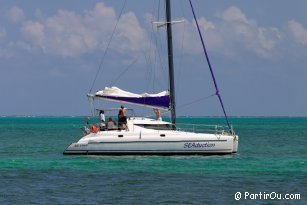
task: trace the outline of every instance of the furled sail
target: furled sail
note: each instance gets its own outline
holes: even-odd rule
[[[169,91],[165,91],[155,94],[147,94],[149,93],[137,94],[133,93],[122,90],[116,87],[105,87],[105,89],[99,91],[94,94],[93,97],[98,98],[103,98],[103,99],[112,101],[128,103],[142,105],[140,106],[151,107],[156,108],[169,109],[170,103]]]

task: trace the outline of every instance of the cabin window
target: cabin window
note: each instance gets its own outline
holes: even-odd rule
[[[169,124],[136,124],[134,125],[149,129],[162,130],[172,130],[172,126]]]

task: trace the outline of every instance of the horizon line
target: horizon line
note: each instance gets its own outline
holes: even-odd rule
[[[236,115],[238,116],[232,115],[234,116],[229,116],[227,117],[234,118],[249,118],[253,117],[266,118],[276,117],[277,118],[301,118],[299,117],[303,118],[307,117],[307,114],[306,116],[302,115],[303,116],[291,115],[251,115]],[[98,117],[98,115],[91,116],[87,115],[0,115],[0,117]],[[204,117],[211,118],[209,117],[216,118],[224,118],[224,116],[217,116],[219,115],[214,116],[196,115],[184,115],[180,116],[177,116],[177,118],[191,118]],[[171,118],[168,116],[163,116],[166,118]],[[134,116],[137,117],[143,117],[141,116]]]

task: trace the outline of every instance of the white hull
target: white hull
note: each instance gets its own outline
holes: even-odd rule
[[[131,155],[135,154],[140,155],[179,155],[186,154],[184,155],[199,154],[229,154],[237,152],[238,144],[238,136],[231,135],[226,133],[224,134],[208,134],[188,132],[172,130],[160,130],[148,129],[137,126],[134,124],[147,123],[167,123],[153,120],[144,119],[140,120],[129,120],[128,125],[131,131],[103,131],[96,133],[92,133],[83,137],[77,142],[70,145],[64,152],[64,154],[83,154],[106,155]]]

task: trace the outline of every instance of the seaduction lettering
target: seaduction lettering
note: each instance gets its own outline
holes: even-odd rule
[[[184,143],[184,148],[202,148],[211,147],[215,147],[215,143],[207,143],[209,142],[203,143],[192,143],[186,142],[188,143]]]

